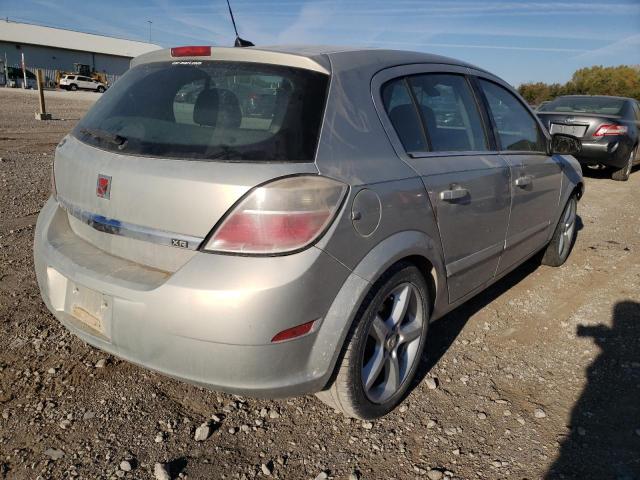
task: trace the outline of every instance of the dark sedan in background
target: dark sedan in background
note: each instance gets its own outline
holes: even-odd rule
[[[582,152],[575,157],[585,166],[606,166],[614,169],[612,176],[614,180],[627,180],[634,165],[640,162],[640,151],[638,147],[640,126],[640,103],[634,99],[621,97],[601,96],[573,95],[569,96],[561,96],[540,106],[537,113],[551,134],[562,133],[576,136],[582,140]]]

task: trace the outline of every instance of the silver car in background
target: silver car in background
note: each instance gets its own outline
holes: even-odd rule
[[[351,417],[374,418],[391,411],[408,392],[422,354],[429,325],[537,253],[546,265],[561,265],[569,254],[576,234],[576,203],[584,191],[580,166],[570,154],[579,151],[579,141],[567,135],[550,136],[519,96],[504,81],[481,69],[444,57],[401,51],[316,48],[215,48],[206,46],[176,48],[149,53],[135,59],[130,70],[110,88],[55,150],[54,192],[39,215],[35,236],[35,266],[43,300],[51,312],[70,330],[91,345],[151,369],[212,389],[271,398],[317,392],[322,400]]]

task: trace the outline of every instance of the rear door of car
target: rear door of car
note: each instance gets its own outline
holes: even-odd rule
[[[398,67],[384,71],[373,79],[381,85],[380,99],[383,121],[398,155],[414,168],[422,178],[435,213],[444,252],[450,303],[456,301],[493,279],[503,249],[510,209],[510,172],[507,162],[498,152],[489,133],[488,120],[470,83],[467,68],[447,65],[430,64]]]
[[[512,207],[504,253],[498,271],[500,273],[542,247],[554,227],[552,220],[557,212],[561,185],[561,165],[554,157],[547,154],[547,137],[535,116],[515,94],[507,87],[487,78],[477,78],[477,84],[486,104],[501,154],[509,164],[512,172]]]
[[[78,76],[77,79],[79,88],[86,89],[91,89],[93,88],[93,84],[90,78],[82,76]]]

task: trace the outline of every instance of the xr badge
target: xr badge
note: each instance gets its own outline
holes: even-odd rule
[[[175,247],[184,248],[188,248],[189,246],[188,241],[177,239],[171,239],[171,245]]]

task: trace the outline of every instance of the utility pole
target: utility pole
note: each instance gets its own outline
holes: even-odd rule
[[[22,52],[21,57],[22,64],[23,78],[23,89],[27,89],[28,87],[27,81],[27,77],[25,61],[24,52]]]
[[[7,55],[5,50],[4,55],[4,68],[5,82],[5,86],[8,87],[9,85],[9,79],[8,68]]]
[[[147,20],[147,22],[149,25],[149,43],[151,43],[151,26],[153,22],[149,20]]]
[[[46,112],[46,108],[45,104],[43,86],[43,74],[42,69],[37,69],[36,75],[37,81],[37,85],[39,97],[39,106],[40,112],[36,112],[35,117],[38,120],[51,120],[52,118],[51,114]]]

